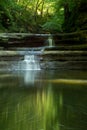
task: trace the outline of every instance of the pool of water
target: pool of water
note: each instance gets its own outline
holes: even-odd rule
[[[77,70],[79,71],[73,70],[74,71],[70,70],[65,71],[59,70],[55,71],[45,71],[39,70],[37,71],[4,71],[0,72],[0,130],[87,130],[87,72],[85,71]]]

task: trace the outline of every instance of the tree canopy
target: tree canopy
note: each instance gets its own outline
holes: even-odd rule
[[[0,0],[0,32],[21,32],[40,33],[47,33],[52,32],[50,33],[67,32],[71,32],[79,30],[86,30],[87,28],[87,19],[86,15],[87,11],[87,2],[84,0],[77,0],[79,1],[73,0]]]

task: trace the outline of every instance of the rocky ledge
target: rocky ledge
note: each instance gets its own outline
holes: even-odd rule
[[[40,63],[41,69],[83,69],[87,70],[87,52],[85,51],[56,51],[58,50],[54,51],[50,50],[50,51],[45,50],[41,53],[37,53],[35,54],[37,57],[38,62]],[[17,65],[19,61],[23,61],[24,60],[25,50],[24,52],[22,51],[23,52],[19,51],[1,51],[0,54],[0,67],[4,69],[5,68],[9,66],[11,67],[11,64],[15,66]]]

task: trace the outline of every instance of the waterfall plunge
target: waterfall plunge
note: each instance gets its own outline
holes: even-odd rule
[[[19,66],[19,70],[40,70],[40,66],[39,61],[37,57],[38,56],[36,56],[32,54],[28,55],[28,54],[24,56],[24,60],[18,63],[20,64],[17,66]]]

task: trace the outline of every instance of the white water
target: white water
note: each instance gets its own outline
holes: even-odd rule
[[[54,41],[52,37],[50,36],[48,39],[48,43],[49,47],[53,47],[54,45]]]
[[[37,57],[34,56],[36,55],[26,55],[24,56],[25,68],[27,70],[40,70],[40,67]]]
[[[39,61],[37,57],[38,56],[36,56],[32,54],[33,55],[29,54],[31,55],[26,55],[24,56],[24,60],[19,62],[19,66],[18,64],[19,68],[18,66],[19,70],[40,70],[40,66]]]

